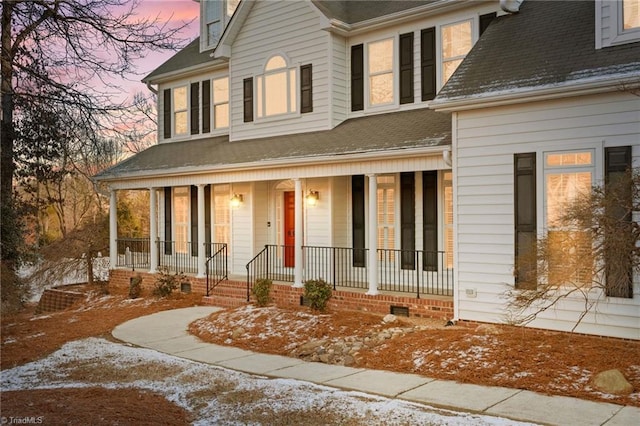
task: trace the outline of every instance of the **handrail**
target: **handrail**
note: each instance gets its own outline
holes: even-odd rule
[[[247,274],[246,291],[247,303],[250,299],[250,288],[253,284],[255,279],[255,273],[253,279],[250,272],[250,268],[254,266],[254,263],[260,262],[260,264],[268,265],[268,262],[264,262],[262,258],[266,252],[268,258],[268,245],[265,245],[263,249],[249,261],[246,265]],[[265,270],[265,275],[268,275],[268,268],[266,272]]]
[[[210,296],[210,291],[223,281],[228,279],[228,268],[227,243],[204,243],[205,250],[209,251],[217,245],[220,247],[207,258],[205,263],[206,277],[206,296]],[[213,275],[218,277],[215,283],[210,287],[210,265],[213,260],[214,266]],[[224,263],[224,267],[220,269],[221,263]],[[207,250],[207,246],[209,246],[209,250]]]

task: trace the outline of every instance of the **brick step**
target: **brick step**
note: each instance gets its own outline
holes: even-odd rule
[[[223,281],[209,291],[209,296],[203,296],[203,303],[206,305],[217,306],[225,308],[233,308],[246,305],[247,304],[246,297],[246,283],[237,281]]]
[[[246,297],[241,298],[229,297],[225,297],[213,295],[214,296],[203,296],[202,303],[208,306],[213,306],[225,308],[234,308],[246,305],[247,304]]]

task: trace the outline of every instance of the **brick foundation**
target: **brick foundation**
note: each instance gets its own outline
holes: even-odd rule
[[[70,307],[79,300],[84,300],[87,296],[82,293],[55,288],[51,289],[46,289],[41,296],[35,312],[37,314],[64,310]]]
[[[436,296],[423,296],[419,299],[409,295],[381,294],[370,296],[358,291],[339,289],[334,292],[328,304],[329,309],[362,311],[383,314],[390,313],[391,306],[396,306],[408,308],[410,316],[443,319],[453,319],[453,302],[452,298]],[[203,304],[228,308],[240,306],[247,303],[246,281],[230,280],[221,283],[215,288],[211,290],[209,297],[203,297]],[[130,278],[139,274],[142,278],[142,289],[149,294],[153,290],[155,283],[155,276],[144,272],[132,271],[119,269],[110,271],[110,285],[128,290]],[[300,298],[303,293],[303,288],[295,288],[290,284],[273,284],[271,296],[276,306],[289,307],[300,306]],[[206,279],[187,276],[191,286],[191,292],[206,295]]]

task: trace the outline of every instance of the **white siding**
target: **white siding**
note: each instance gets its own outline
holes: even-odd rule
[[[236,140],[329,129],[330,125],[329,108],[329,70],[330,40],[329,33],[320,29],[320,18],[308,2],[280,1],[267,1],[255,3],[232,47],[232,58],[230,63],[231,77],[231,118],[232,122],[231,139]],[[259,119],[254,113],[254,122],[243,123],[243,79],[254,77],[254,101],[255,99],[255,77],[262,73],[266,60],[274,54],[284,54],[290,61],[288,65],[299,70],[300,65],[313,64],[313,112],[302,114],[298,113],[277,119],[273,118]],[[299,74],[297,84],[299,92]]]
[[[253,250],[256,254],[267,244],[269,243],[269,228],[267,224],[270,220],[269,215],[270,208],[265,207],[269,205],[269,186],[268,182],[257,182],[253,184],[252,194],[253,202],[257,206],[262,206],[254,209],[254,215],[253,224],[255,239]]]
[[[603,179],[603,147],[633,145],[634,166],[640,166],[640,102],[636,96],[625,93],[612,94],[533,103],[528,105],[498,107],[457,113],[454,148],[456,184],[457,257],[457,291],[458,315],[461,319],[494,322],[505,321],[505,292],[514,288],[514,220],[513,153],[538,152],[538,232],[542,235],[542,152],[566,149],[593,148],[596,153],[596,180]],[[597,314],[586,316],[576,331],[580,332],[630,338],[640,338],[640,286],[636,279],[633,299],[604,298],[597,308]],[[583,307],[575,301],[567,301],[540,316],[532,326],[570,331]],[[465,289],[477,289],[477,298],[466,297]]]
[[[336,177],[331,179],[331,203],[332,211],[333,233],[331,245],[335,247],[351,247],[351,212],[350,208],[351,204],[350,177],[346,176]]]
[[[329,179],[324,178],[320,179],[307,179],[305,183],[304,194],[305,196],[309,190],[319,191],[319,202],[314,206],[308,206],[305,199],[304,211],[305,217],[305,228],[304,245],[330,247],[331,243],[332,228],[331,203],[332,198],[329,194],[330,189],[329,184]]]
[[[242,194],[244,199],[242,204],[238,207],[232,209],[231,216],[231,257],[230,266],[231,274],[246,274],[246,264],[254,255],[254,229],[252,225],[253,210],[260,208],[252,199],[252,189],[253,185],[246,183],[232,185],[232,193]]]
[[[349,77],[346,60],[347,58],[346,41],[343,37],[334,34],[330,35],[331,45],[330,84],[332,100],[331,107],[332,128],[346,120],[348,112],[350,95],[348,91],[350,86]],[[320,91],[324,88],[318,88]]]

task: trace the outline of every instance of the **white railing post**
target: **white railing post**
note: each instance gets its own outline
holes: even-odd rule
[[[371,295],[378,295],[378,269],[377,254],[378,232],[377,207],[377,179],[375,174],[368,174],[369,195],[368,203],[369,221],[368,231],[369,239],[368,244],[369,248],[368,255],[369,288],[366,294]]]

